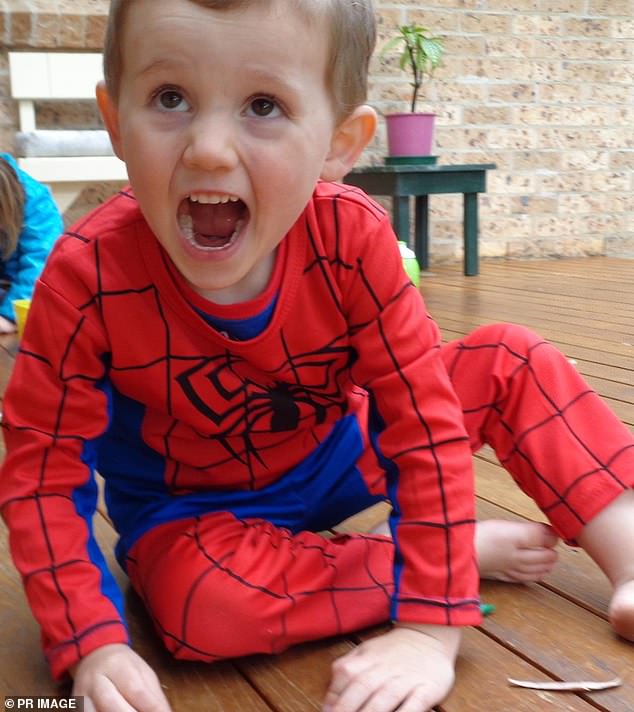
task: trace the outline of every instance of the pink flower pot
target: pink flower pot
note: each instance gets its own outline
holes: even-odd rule
[[[388,151],[389,156],[413,156],[430,155],[432,151],[435,117],[433,113],[403,113],[401,114],[390,114],[385,116],[387,129]]]

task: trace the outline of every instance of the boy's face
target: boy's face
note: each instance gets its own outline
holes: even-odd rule
[[[181,273],[199,294],[218,302],[241,302],[262,292],[270,275],[274,250],[301,213],[328,161],[335,122],[330,93],[325,79],[329,48],[325,26],[311,25],[284,3],[256,3],[241,11],[213,11],[184,0],[137,0],[129,10],[122,39],[123,71],[118,100],[104,114],[118,154],[126,161],[130,180],[147,222]]]

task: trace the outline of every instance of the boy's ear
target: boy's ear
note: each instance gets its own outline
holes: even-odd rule
[[[332,139],[329,153],[324,163],[320,177],[324,180],[331,181],[339,181],[348,173],[356,162],[363,150],[372,139],[376,130],[377,121],[376,112],[369,105],[363,105],[358,107],[335,128]]]
[[[97,83],[96,92],[96,97],[98,106],[100,113],[109,135],[115,154],[122,160],[124,160],[121,145],[119,122],[119,114],[117,106],[110,95],[103,80]]]

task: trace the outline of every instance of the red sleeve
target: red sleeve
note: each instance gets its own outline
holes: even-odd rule
[[[67,669],[92,650],[109,643],[128,643],[128,633],[122,617],[122,597],[93,537],[92,524],[97,492],[92,465],[94,440],[106,429],[108,421],[107,396],[99,387],[105,368],[102,357],[107,351],[105,340],[88,315],[97,311],[95,306],[78,309],[44,284],[39,283],[3,406],[3,430],[8,454],[0,472],[0,510],[9,528],[11,553],[22,578],[30,606],[41,627],[43,646],[54,677],[60,678]]]
[[[371,394],[375,448],[388,474],[388,493],[394,510],[391,522],[395,545],[395,591],[392,614],[394,619],[420,623],[469,625],[481,622],[478,595],[479,579],[474,550],[475,503],[471,453],[460,406],[440,357],[439,329],[426,310],[421,296],[405,274],[394,234],[386,217],[369,230],[367,225],[355,225],[354,230],[367,233],[367,238],[358,249],[357,270],[348,280],[344,303],[358,360],[353,368],[353,379]]]

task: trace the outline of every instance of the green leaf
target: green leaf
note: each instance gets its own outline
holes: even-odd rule
[[[402,47],[399,59],[399,67],[404,71],[408,71],[413,78],[412,111],[414,111],[418,88],[421,84],[425,76],[431,76],[435,68],[439,66],[444,52],[443,38],[432,35],[430,29],[415,23],[411,23],[406,25],[402,25],[397,28],[397,35],[389,39],[381,50],[382,56],[398,46]]]
[[[402,43],[403,38],[399,36],[390,39],[383,47],[380,54],[385,54],[389,52],[398,45]]]

